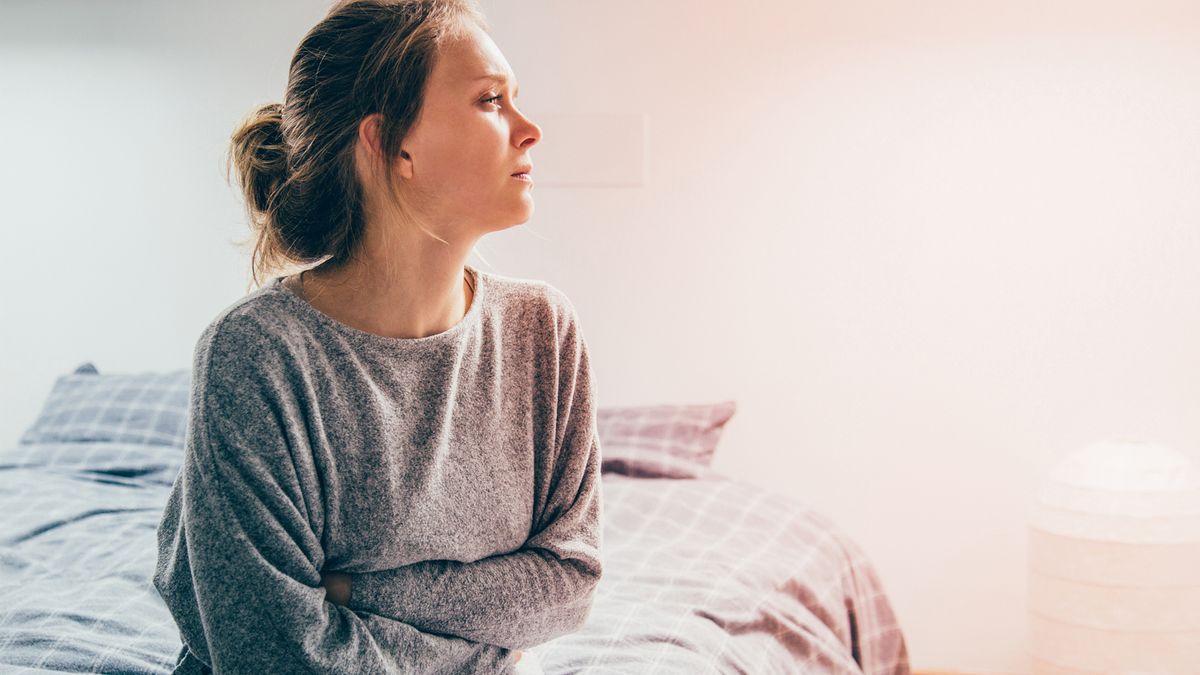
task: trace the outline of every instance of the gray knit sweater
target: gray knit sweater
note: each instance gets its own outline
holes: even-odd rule
[[[565,294],[547,283],[486,273],[467,265],[477,287],[466,317],[442,333],[417,339],[391,338],[354,329],[319,311],[275,278],[219,313],[196,343],[184,463],[159,524],[155,586],[175,619],[183,642],[175,672],[266,673],[512,673],[513,652],[577,630],[587,619],[602,570],[600,450],[588,352],[574,307]],[[347,607],[328,602],[320,576],[324,570],[350,573],[352,593]]]

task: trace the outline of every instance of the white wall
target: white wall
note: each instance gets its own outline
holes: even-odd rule
[[[647,184],[642,188],[535,188],[536,214],[529,224],[483,239],[484,270],[547,279],[568,293],[579,308],[594,355],[601,405],[737,399],[740,407],[721,445],[716,468],[801,498],[835,519],[872,557],[900,615],[915,666],[1028,673],[1025,603],[1025,521],[1034,481],[1053,459],[1096,438],[1146,437],[1193,452],[1200,437],[1200,266],[1200,8],[1190,2],[784,2],[613,1],[493,0],[484,3],[499,44],[518,76],[526,113],[644,113],[649,119]],[[31,420],[55,377],[90,359],[104,372],[184,368],[202,326],[246,290],[248,254],[227,243],[247,233],[236,192],[224,183],[222,156],[235,123],[256,104],[281,99],[291,50],[328,4],[278,0],[254,3],[9,3],[0,10],[4,106],[0,106],[3,204],[0,440],[11,444]]]

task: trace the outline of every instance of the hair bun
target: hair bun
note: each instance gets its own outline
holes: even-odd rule
[[[283,107],[281,103],[270,103],[260,107],[243,121],[231,137],[231,163],[236,164],[241,180],[241,186],[248,203],[256,210],[262,212],[268,211],[273,194],[284,181],[287,173],[288,146],[283,132],[282,115]]]

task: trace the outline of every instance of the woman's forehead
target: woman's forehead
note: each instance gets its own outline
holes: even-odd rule
[[[486,33],[478,29],[472,29],[461,38],[445,43],[442,48],[437,63],[431,76],[455,88],[472,88],[492,78],[502,81],[510,81],[512,75],[511,69],[500,50]]]

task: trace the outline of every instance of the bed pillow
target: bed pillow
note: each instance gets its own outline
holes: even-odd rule
[[[191,380],[191,370],[129,374],[101,374],[90,361],[79,366],[73,373],[58,378],[33,425],[20,437],[19,445],[79,443],[112,443],[184,448]],[[615,473],[644,478],[698,478],[708,475],[719,438],[737,408],[733,400],[715,403],[597,408],[597,422],[602,452],[602,473]]]
[[[731,400],[718,403],[615,407],[598,407],[597,422],[601,446],[601,472],[645,478],[700,478],[711,474],[710,466],[719,440],[725,426],[736,410],[736,402]]]
[[[18,441],[19,445],[100,442],[184,447],[191,379],[190,369],[183,369],[166,372],[146,372],[134,374],[100,374],[94,365],[89,362],[81,365],[72,373],[60,376],[56,381],[36,420]]]

